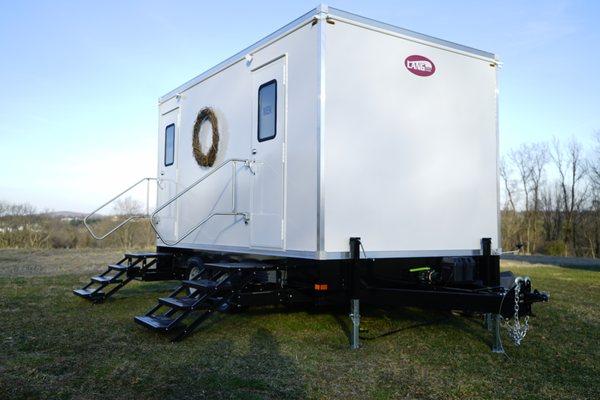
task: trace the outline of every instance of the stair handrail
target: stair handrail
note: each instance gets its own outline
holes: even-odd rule
[[[106,202],[86,216],[83,221],[84,225],[90,234],[97,240],[103,240],[126,224],[136,219],[149,218],[149,189],[150,181],[156,181],[159,186],[161,179],[150,177],[146,177],[141,179]],[[96,234],[88,223],[88,219],[100,210],[137,186],[144,181],[147,181],[146,206],[146,214],[139,215],[132,215],[117,225],[105,234],[100,236]]]
[[[242,216],[247,224],[249,220],[249,212],[237,212],[237,203],[236,194],[237,180],[236,167],[237,163],[242,163],[254,173],[252,166],[253,160],[232,158],[224,161],[207,173],[198,179],[160,206],[156,208],[150,217],[150,224],[160,240],[168,246],[173,246],[178,244],[209,220],[216,216]],[[175,241],[170,241],[163,238],[155,224],[156,216],[158,213],[184,195],[200,183],[218,171],[226,165],[232,163],[232,203],[231,212],[212,212]]]

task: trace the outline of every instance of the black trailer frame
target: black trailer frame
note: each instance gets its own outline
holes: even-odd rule
[[[229,253],[208,252],[170,247],[158,247],[156,253],[128,253],[120,262],[110,265],[107,271],[96,277],[83,289],[75,290],[75,294],[96,302],[103,301],[133,279],[146,280],[182,280],[181,284],[168,296],[158,299],[158,303],[144,315],[135,317],[136,322],[152,329],[173,334],[173,340],[178,341],[192,334],[200,324],[214,312],[257,306],[283,304],[339,305],[350,304],[350,316],[352,323],[351,348],[359,348],[360,303],[378,306],[411,307],[485,314],[489,329],[494,333],[494,352],[503,352],[499,334],[499,325],[501,318],[515,317],[515,292],[519,295],[517,317],[531,315],[531,307],[534,302],[548,301],[548,295],[532,289],[530,279],[515,280],[511,273],[500,273],[500,256],[491,254],[491,239],[482,238],[482,255],[466,257],[435,257],[372,259],[361,257],[361,238],[355,237],[349,240],[350,258],[343,260],[314,260],[266,257],[262,259],[254,257]],[[115,284],[112,289],[103,294],[102,289]],[[93,282],[99,283],[99,288],[90,288]]]

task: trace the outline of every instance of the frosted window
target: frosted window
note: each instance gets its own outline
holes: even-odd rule
[[[277,82],[275,79],[260,86],[258,92],[258,141],[261,142],[275,138],[276,134],[277,112]]]
[[[164,162],[165,166],[171,166],[174,162],[175,130],[175,126],[173,123],[165,128],[165,151]]]

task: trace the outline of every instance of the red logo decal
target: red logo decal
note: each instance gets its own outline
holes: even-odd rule
[[[430,76],[434,74],[436,70],[434,63],[426,57],[418,55],[411,55],[405,59],[405,67],[412,73],[419,76]]]

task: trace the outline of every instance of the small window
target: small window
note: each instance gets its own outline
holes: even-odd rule
[[[169,166],[174,163],[175,129],[175,125],[170,123],[165,129],[165,146],[164,165]]]
[[[258,92],[258,141],[261,142],[275,138],[276,134],[277,112],[277,83],[276,79],[260,85]]]

